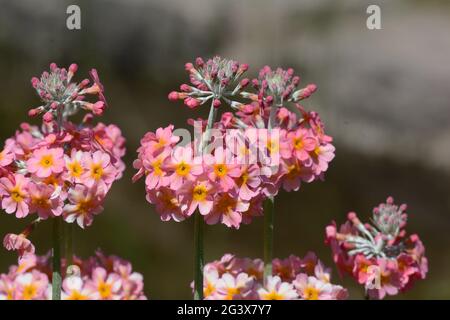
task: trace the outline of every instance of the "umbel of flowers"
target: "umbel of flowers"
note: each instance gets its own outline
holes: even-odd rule
[[[342,300],[348,297],[347,290],[340,286],[331,283],[331,270],[325,267],[313,252],[309,252],[302,258],[292,255],[285,259],[274,259],[272,263],[273,267],[273,274],[264,281],[264,263],[261,259],[239,258],[227,253],[219,260],[206,264],[204,270],[204,298],[210,300],[292,300],[296,299],[305,300]]]
[[[106,256],[99,250],[95,255],[85,260],[72,256],[71,274],[69,275],[63,272],[62,293],[62,300],[142,300],[146,298],[143,292],[143,278],[141,274],[133,271],[131,263],[115,256]],[[11,266],[8,273],[0,275],[0,300],[52,300],[51,279],[52,269],[50,255],[38,256],[33,254],[29,254],[19,261],[18,265]],[[68,266],[67,261],[63,258],[62,263],[64,267]]]
[[[8,214],[14,214],[19,220],[31,216],[35,219],[21,234],[7,234],[4,239],[4,246],[9,250],[17,250],[20,258],[27,254],[33,254],[35,250],[34,246],[28,238],[32,230],[40,221],[50,219],[54,221],[53,251],[54,277],[53,281],[54,289],[53,296],[58,300],[60,292],[60,248],[62,244],[62,221],[69,223],[76,223],[82,228],[91,225],[95,216],[103,210],[102,204],[113,182],[121,177],[125,166],[121,159],[125,153],[124,140],[119,129],[116,125],[92,124],[94,115],[101,115],[106,107],[103,85],[100,83],[96,69],[90,70],[91,80],[86,79],[78,83],[73,81],[74,74],[77,70],[77,65],[73,64],[67,69],[58,67],[52,62],[49,73],[44,71],[40,78],[32,78],[31,82],[43,104],[31,109],[28,114],[33,117],[42,115],[42,124],[34,126],[23,122],[13,137],[7,139],[0,154],[0,192],[1,208]],[[88,111],[79,125],[72,122],[68,118],[82,110]],[[71,257],[71,232],[67,231],[68,246],[67,255]],[[87,96],[93,97],[93,102],[86,101]]]
[[[414,234],[408,235],[405,229],[407,220],[406,205],[396,206],[391,196],[386,201],[373,209],[371,223],[362,223],[354,212],[348,213],[348,221],[338,228],[334,222],[326,228],[326,242],[331,248],[333,255],[333,259],[342,274],[348,274],[364,287],[368,298],[377,299],[382,299],[387,295],[395,295],[410,289],[417,280],[425,279],[428,269],[428,263],[425,254],[425,249],[418,235]]]
[[[194,64],[188,63],[184,66],[190,77],[190,83],[181,85],[179,92],[174,91],[169,94],[169,101],[183,100],[185,105],[193,110],[209,104],[209,119],[189,120],[196,132],[193,139],[179,143],[180,137],[174,134],[174,125],[169,125],[147,133],[142,139],[134,166],[138,171],[133,180],[145,176],[147,200],[154,205],[162,220],[182,221],[191,216],[195,217],[196,240],[195,297],[202,298],[202,219],[208,224],[221,223],[236,229],[243,223],[250,223],[254,217],[263,215],[263,205],[265,218],[265,254],[266,276],[271,275],[273,218],[273,199],[281,188],[290,191],[298,190],[301,184],[322,179],[335,152],[331,137],[326,134],[318,113],[305,110],[298,102],[307,98],[316,90],[316,86],[311,84],[298,89],[300,79],[292,69],[284,70],[280,68],[273,70],[267,66],[261,70],[257,79],[242,78],[249,66],[235,61],[215,57],[206,61],[198,57]],[[232,112],[225,110],[217,120],[218,109],[229,106]]]

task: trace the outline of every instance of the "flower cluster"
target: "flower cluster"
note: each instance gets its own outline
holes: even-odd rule
[[[304,88],[301,95],[296,88],[300,79],[293,76],[293,70],[284,71],[279,69],[273,73],[268,66],[262,70],[259,78],[252,81],[255,93],[244,91],[249,81],[245,79],[235,83],[248,66],[216,57],[204,63],[202,59],[197,59],[197,69],[191,64],[187,64],[194,87],[183,85],[183,92],[171,92],[169,99],[181,98],[189,105],[192,98],[198,100],[195,106],[203,104],[208,99],[221,99],[231,106],[235,113],[227,112],[222,114],[219,121],[213,121],[216,109],[220,104],[213,101],[209,121],[187,121],[194,125],[195,137],[189,142],[179,143],[179,136],[175,135],[173,124],[146,134],[142,139],[134,166],[137,170],[134,181],[145,175],[147,200],[154,205],[162,220],[182,221],[198,210],[208,224],[222,223],[230,227],[239,228],[241,223],[250,223],[253,217],[262,215],[262,204],[264,199],[276,195],[281,187],[290,192],[298,190],[302,182],[308,183],[322,178],[334,156],[334,148],[331,137],[325,134],[323,124],[317,112],[307,112],[299,104],[289,105],[309,96],[316,89],[310,84],[307,95]],[[238,102],[239,99],[251,100],[247,103]],[[205,94],[205,101],[198,95]]]
[[[99,250],[96,255],[85,260],[75,257],[71,275],[63,275],[62,296],[63,300],[141,300],[146,298],[143,292],[143,278],[141,274],[133,271],[131,263],[115,256],[106,256]],[[16,265],[11,266],[8,273],[0,275],[0,300],[51,300],[51,268],[49,254],[44,256],[28,255]]]
[[[82,227],[90,225],[95,215],[101,212],[103,199],[114,181],[120,177],[124,168],[124,163],[120,160],[124,153],[124,139],[116,126],[100,124],[94,127],[88,126],[78,127],[67,121],[61,134],[56,134],[45,125],[41,128],[27,124],[22,124],[19,132],[5,142],[5,147],[0,154],[0,191],[1,207],[9,214],[15,214],[17,218],[23,218],[31,214],[36,214],[42,219],[63,215],[67,223],[76,221]]]
[[[102,204],[113,182],[121,177],[125,167],[121,159],[125,153],[125,140],[117,126],[100,123],[96,125],[92,124],[93,114],[102,114],[96,108],[105,107],[104,89],[94,68],[91,72],[94,84],[88,88],[89,80],[84,80],[79,84],[70,82],[77,68],[73,63],[67,71],[51,63],[50,73],[44,72],[40,79],[33,78],[32,83],[45,105],[30,110],[31,117],[44,112],[42,125],[38,126],[22,123],[15,135],[5,141],[4,147],[0,152],[0,206],[7,214],[13,214],[18,218],[24,218],[31,215],[35,215],[35,221],[29,226],[34,226],[38,221],[61,216],[68,223],[76,222],[82,228],[91,224],[95,215],[102,211]],[[8,234],[4,239],[4,246],[9,250],[17,250],[20,256],[34,253],[34,247],[27,238],[32,228],[27,228],[20,235]],[[80,108],[90,111],[78,125],[68,120],[68,116],[75,114]],[[94,103],[84,101],[84,94],[93,94],[98,96],[100,100]]]
[[[191,85],[183,83],[180,87],[181,92],[173,91],[168,95],[169,100],[174,101],[179,99],[183,100],[185,105],[192,109],[197,107],[211,100],[214,107],[217,108],[222,104],[221,100],[231,103],[234,96],[245,88],[249,83],[249,79],[245,78],[240,80],[241,76],[248,70],[248,65],[240,63],[236,61],[224,59],[217,56],[205,62],[201,57],[196,59],[195,64],[189,63],[185,63],[185,69],[189,72]]]
[[[330,284],[330,270],[326,268],[313,252],[309,252],[303,259],[292,255],[285,259],[273,259],[273,275],[263,280],[263,273],[264,263],[261,259],[239,258],[227,253],[219,260],[206,264],[204,270],[204,298],[210,300],[245,300],[249,299],[266,300],[290,300],[294,299],[309,300],[340,300],[348,298],[347,290],[338,285]]]
[[[411,288],[415,281],[425,278],[428,270],[428,265],[423,244],[417,234],[407,235],[405,229],[407,217],[405,204],[398,206],[394,204],[393,198],[389,197],[386,202],[374,208],[372,218],[372,224],[363,224],[354,212],[348,213],[348,221],[338,229],[334,223],[326,227],[326,243],[331,247],[334,260],[341,272],[349,274],[357,280],[359,284],[364,285],[367,294],[370,298],[382,299],[387,295],[395,295]]]
[[[78,69],[77,64],[71,64],[68,69],[58,67],[55,63],[50,63],[50,72],[44,71],[40,78],[34,77],[30,81],[44,104],[40,106],[29,110],[29,115],[32,116],[43,114],[43,121],[49,122],[58,117],[66,118],[78,112],[79,109],[83,109],[97,115],[102,115],[106,106],[106,100],[104,96],[104,88],[99,79],[96,68],[90,71],[91,80],[85,79],[79,83],[72,82],[73,77]],[[98,100],[94,102],[85,101],[85,95],[98,95]]]

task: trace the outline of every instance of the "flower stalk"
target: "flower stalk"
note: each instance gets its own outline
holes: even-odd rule
[[[203,234],[203,219],[200,212],[196,212],[194,219],[194,248],[195,252],[194,263],[194,300],[203,300],[203,279],[204,257]],[[208,144],[210,137],[210,131],[212,128],[216,118],[217,114],[217,108],[214,107],[214,101],[213,99],[210,109],[206,128],[201,144],[200,149],[202,153],[206,148]]]
[[[274,197],[272,196],[266,199],[264,203],[264,277],[265,281],[269,276],[272,276],[273,246],[274,219]]]
[[[62,284],[61,267],[61,245],[63,238],[61,227],[61,219],[57,218],[53,218],[53,240],[52,263],[52,267],[53,271],[52,276],[52,300],[61,300],[61,288]]]

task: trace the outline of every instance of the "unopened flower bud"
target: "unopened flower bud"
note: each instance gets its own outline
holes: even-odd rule
[[[51,112],[46,112],[43,117],[43,121],[47,123],[52,122],[53,120],[53,116]]]
[[[177,101],[179,98],[179,93],[175,91],[173,91],[168,94],[168,99],[171,101]]]
[[[221,103],[222,102],[218,99],[214,99],[213,103],[213,107],[216,108],[220,107]]]
[[[192,109],[198,107],[200,104],[199,100],[196,99],[191,97],[189,97],[185,99],[184,102],[185,105]]]

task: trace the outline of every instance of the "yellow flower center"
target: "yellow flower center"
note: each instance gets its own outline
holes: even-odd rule
[[[228,195],[229,194],[224,194],[220,199],[216,205],[216,209],[220,212],[226,215],[229,213],[233,212],[233,209],[236,205],[236,200]]]
[[[32,199],[32,203],[36,206],[42,208],[49,208],[50,206],[48,199],[44,197],[33,197]]]
[[[226,165],[222,164],[216,164],[214,167],[215,174],[220,178],[226,175],[227,173],[227,169]]]
[[[227,294],[225,298],[225,300],[232,300],[235,294],[236,295],[240,293],[240,288],[232,287],[231,288],[227,288]]]
[[[52,155],[46,155],[42,157],[39,163],[42,167],[46,169],[51,167],[53,165],[54,161]]]
[[[68,165],[68,169],[72,177],[78,178],[82,175],[84,171],[82,166],[81,165],[78,161],[74,161]]]
[[[186,162],[182,162],[178,164],[176,169],[176,173],[180,176],[184,177],[188,174],[189,174],[191,167],[190,165],[185,163]]]
[[[313,152],[313,156],[318,157],[320,155],[321,151],[320,147],[318,145],[314,150]]]
[[[104,299],[109,298],[111,295],[112,287],[110,284],[103,282],[102,282],[98,285],[98,289],[100,296]]]
[[[301,138],[294,138],[294,148],[298,150],[299,150],[303,149],[304,146],[303,141]]]
[[[208,194],[208,190],[207,190],[206,186],[202,185],[198,185],[194,187],[193,192],[193,199],[200,202],[203,201],[204,201]]]
[[[288,178],[292,179],[298,177],[300,173],[300,165],[296,163],[297,164],[295,164],[288,166],[288,172],[287,174]]]
[[[78,291],[77,290],[73,290],[71,293],[71,295],[66,299],[69,300],[87,300],[88,298],[87,296],[82,294]]]
[[[271,291],[271,292],[264,294],[263,295],[263,299],[268,300],[282,300],[284,299],[283,295],[280,294],[275,291]]]
[[[14,201],[18,203],[23,201],[23,200],[25,196],[21,191],[19,187],[15,186],[11,191],[11,197]]]
[[[214,286],[211,282],[207,282],[206,288],[204,288],[204,297],[207,297],[213,294],[215,291],[216,290]]]
[[[176,209],[177,209],[179,205],[177,199],[174,197],[169,193],[163,193],[161,197],[161,200],[164,204],[166,208],[171,210]]]
[[[35,297],[37,293],[37,289],[36,285],[32,284],[29,284],[25,286],[23,290],[23,299],[26,300],[30,300],[34,298]]]
[[[304,299],[307,300],[318,300],[319,298],[319,290],[313,287],[309,287],[309,286],[304,290],[303,295]]]
[[[104,170],[101,164],[93,164],[91,167],[91,177],[95,180],[100,180],[102,178]]]
[[[152,163],[153,171],[154,169],[154,174],[158,176],[162,176],[163,174],[163,172],[161,168],[162,162],[162,160],[161,159],[157,159]]]
[[[247,183],[249,176],[248,172],[246,171],[244,171],[241,176],[241,179],[242,185]]]
[[[269,139],[267,142],[267,148],[270,154],[276,153],[279,152],[279,145],[278,141],[276,141]]]
[[[0,161],[3,160],[4,156],[4,151],[1,151],[0,154]]]
[[[78,212],[84,215],[85,214],[87,214],[92,208],[93,207],[93,203],[91,199],[87,199],[89,200],[81,200],[77,205],[77,212]]]

